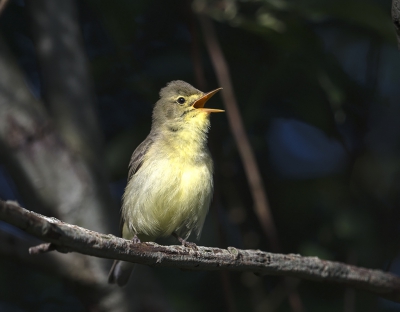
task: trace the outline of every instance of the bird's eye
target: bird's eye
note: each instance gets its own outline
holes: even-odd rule
[[[181,97],[180,96],[177,100],[178,103],[180,104],[184,104],[186,102],[185,98]]]

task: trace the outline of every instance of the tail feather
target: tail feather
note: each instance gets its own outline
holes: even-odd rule
[[[128,262],[123,261],[115,260],[110,270],[108,277],[108,283],[112,284],[116,284],[121,287],[125,285],[126,285],[129,280],[129,278],[135,266],[135,264]]]

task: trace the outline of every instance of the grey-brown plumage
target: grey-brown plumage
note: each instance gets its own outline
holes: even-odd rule
[[[151,131],[147,138],[140,144],[134,152],[131,159],[127,186],[123,197],[122,214],[122,238],[144,241],[153,241],[159,237],[167,236],[173,234],[180,238],[184,243],[189,236],[193,232],[199,237],[211,200],[213,188],[213,164],[206,143],[209,126],[209,113],[223,111],[221,110],[204,108],[204,103],[220,89],[205,94],[184,81],[173,81],[160,91],[160,98],[153,109],[153,119]],[[127,283],[134,264],[116,261],[109,274],[109,283],[116,283],[121,286]]]

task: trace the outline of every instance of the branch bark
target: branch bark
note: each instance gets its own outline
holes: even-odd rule
[[[283,275],[318,281],[341,283],[348,286],[366,290],[393,301],[400,302],[400,278],[392,274],[377,270],[362,268],[337,262],[322,260],[316,257],[304,257],[293,254],[288,255],[264,252],[259,250],[241,250],[231,247],[224,249],[199,246],[195,249],[179,246],[162,246],[151,242],[135,244],[130,241],[107,234],[98,233],[26,210],[14,202],[0,201],[0,219],[13,225],[51,244],[54,249],[64,252],[75,252],[103,258],[116,259],[153,266],[168,267],[175,267],[187,270],[217,270],[250,271],[258,275]]]

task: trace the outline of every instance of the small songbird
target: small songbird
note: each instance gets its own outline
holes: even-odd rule
[[[136,149],[131,157],[128,183],[123,196],[121,223],[123,239],[131,239],[136,243],[156,240],[158,238],[173,235],[185,246],[187,239],[192,232],[199,238],[209,207],[213,191],[213,162],[207,146],[207,134],[210,126],[209,115],[215,112],[224,112],[219,109],[204,108],[205,104],[220,88],[205,94],[184,81],[171,81],[160,92],[160,98],[154,107],[151,131],[147,137]],[[133,269],[134,264],[121,261],[115,261],[109,273],[109,283],[117,283],[120,287],[126,284]]]

